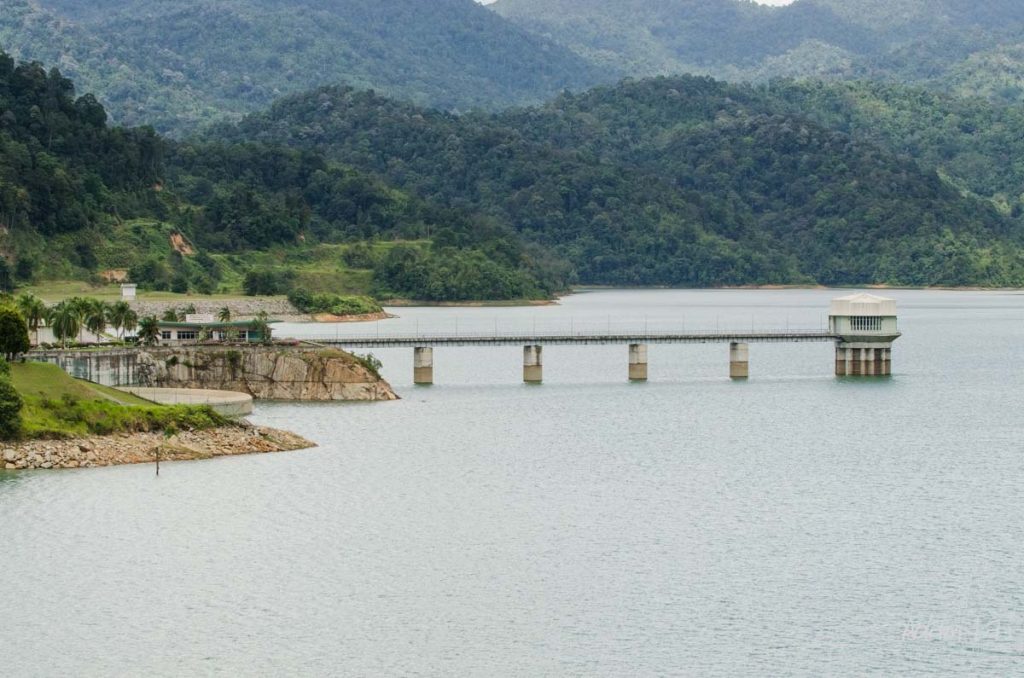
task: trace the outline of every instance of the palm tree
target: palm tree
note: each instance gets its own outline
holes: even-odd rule
[[[100,300],[90,299],[86,312],[84,323],[88,331],[100,339],[107,329],[109,313],[108,305]]]
[[[134,310],[129,308],[128,312],[122,320],[122,326],[124,333],[131,333],[135,331],[138,326],[139,320],[138,314]],[[122,334],[123,339],[124,334]]]
[[[51,328],[56,338],[60,340],[64,349],[66,349],[68,338],[73,338],[77,336],[81,327],[79,311],[69,299],[58,304],[49,310],[47,321]]]
[[[39,330],[45,321],[47,314],[47,308],[44,302],[36,296],[29,294],[21,294],[17,300],[17,307],[25,319],[29,329],[35,334],[35,343],[39,344]]]
[[[78,330],[76,334],[79,341],[83,343],[84,339],[81,335],[85,329],[86,319],[89,315],[93,304],[93,300],[82,297],[72,297],[64,301],[67,306],[75,315],[77,320]]]
[[[221,308],[218,314],[218,321],[227,323],[231,321],[232,315],[231,311],[229,307],[226,306]]]
[[[134,314],[129,304],[124,301],[119,301],[108,307],[108,320],[110,324],[117,332],[119,339],[123,338],[130,316]]]
[[[143,318],[138,323],[138,339],[145,345],[154,345],[159,341],[160,335],[159,322],[156,317],[151,315]]]

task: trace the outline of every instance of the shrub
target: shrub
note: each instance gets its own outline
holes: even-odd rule
[[[381,379],[380,371],[383,367],[383,363],[374,354],[370,353],[366,355],[352,354],[356,361],[378,379]]]
[[[376,266],[378,259],[370,245],[365,242],[359,242],[347,247],[343,254],[343,260],[349,267],[360,269],[372,269]]]
[[[278,271],[267,269],[247,271],[243,283],[243,288],[247,296],[270,296],[288,293],[292,287],[295,274],[292,270]]]
[[[330,307],[330,312],[335,315],[363,315],[380,312],[382,309],[378,303],[370,297],[362,296],[347,296],[336,298]]]
[[[305,290],[294,290],[288,295],[289,301],[302,313],[331,313],[335,315],[362,315],[381,312],[382,308],[373,298],[365,296],[341,296],[333,294],[312,294]]]
[[[167,290],[171,280],[171,271],[165,262],[155,257],[151,257],[132,267],[129,272],[129,277],[131,281],[144,287],[159,290]]]
[[[17,437],[21,430],[21,413],[24,403],[20,395],[7,378],[0,378],[0,439],[12,439]]]

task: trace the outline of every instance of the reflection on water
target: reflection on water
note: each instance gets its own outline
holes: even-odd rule
[[[4,673],[11,675],[740,675],[749,674],[844,675],[952,672],[1006,676],[1019,670],[1024,640],[1019,578],[1024,546],[1023,372],[1019,369],[1022,296],[996,293],[897,292],[904,336],[896,345],[892,380],[833,379],[831,345],[752,345],[750,382],[729,381],[727,345],[651,346],[649,384],[629,384],[625,346],[545,347],[545,385],[524,387],[519,347],[437,349],[434,387],[413,388],[411,349],[376,351],[403,401],[374,404],[261,404],[255,420],[297,431],[322,445],[304,452],[164,465],[159,480],[148,467],[0,475],[0,572],[4,572]],[[557,307],[505,309],[402,309],[380,329],[507,326],[577,323],[673,322],[682,316],[693,327],[820,323],[833,292],[819,291],[750,292],[604,291],[570,297]],[[278,333],[323,332],[289,325]]]

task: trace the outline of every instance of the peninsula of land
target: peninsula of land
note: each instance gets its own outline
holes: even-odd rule
[[[170,435],[160,432],[125,432],[100,436],[87,436],[68,439],[42,439],[5,443],[0,455],[4,470],[91,468],[116,465],[151,463],[158,461],[179,461],[208,459],[216,457],[291,451],[314,448],[317,444],[291,432],[271,428],[254,426],[244,421],[204,430],[184,431]]]

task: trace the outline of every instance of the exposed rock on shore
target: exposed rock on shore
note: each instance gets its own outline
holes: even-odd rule
[[[127,433],[66,440],[36,440],[13,444],[5,444],[0,452],[0,463],[5,470],[34,469],[83,468],[127,464],[154,463],[159,452],[160,461],[173,461],[206,459],[221,456],[289,451],[312,448],[318,445],[293,433],[275,429],[241,424],[200,431],[182,432],[169,437],[161,433]]]
[[[178,347],[171,349],[148,349],[140,351],[137,357],[138,364],[148,366],[150,383],[157,387],[212,389],[247,393],[258,399],[277,400],[335,401],[373,401],[398,399],[391,386],[352,355],[336,349],[292,349],[277,347],[248,347],[241,350],[210,347]]]
[[[74,376],[108,386],[136,385],[167,388],[206,389],[242,392],[260,400],[357,401],[397,400],[398,396],[387,382],[381,378],[370,361],[337,349],[313,346],[260,346],[252,344],[235,346],[209,345],[131,348],[103,350],[39,351],[30,354],[30,359],[55,363]]]

